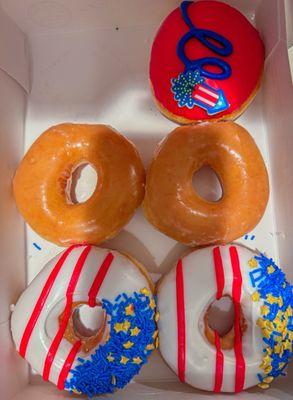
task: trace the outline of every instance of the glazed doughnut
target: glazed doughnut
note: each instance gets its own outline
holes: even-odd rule
[[[170,119],[183,124],[194,122],[228,119],[234,119],[242,113],[253,99],[260,84],[264,63],[264,46],[258,32],[244,16],[234,8],[222,2],[214,1],[201,1],[195,2],[183,1],[180,7],[174,10],[164,21],[158,31],[153,43],[150,60],[150,79],[151,87],[156,104],[162,113]]]
[[[154,286],[143,267],[126,256],[116,251],[92,247],[88,245],[73,245],[52,259],[37,276],[23,293],[17,303],[12,315],[11,326],[13,338],[20,355],[26,359],[35,371],[58,387],[79,394],[85,394],[90,397],[104,393],[109,393],[125,386],[147,361],[148,356],[156,346],[157,338],[155,307],[155,302],[152,292]],[[86,332],[79,329],[74,316],[84,306],[89,307],[97,307],[100,324],[95,331]]]
[[[22,160],[16,172],[13,183],[15,199],[19,210],[28,224],[39,234],[46,239],[62,246],[78,243],[98,244],[116,235],[121,228],[127,223],[143,199],[145,174],[140,157],[133,144],[120,134],[109,127],[104,125],[69,124],[65,123],[50,128],[35,141]],[[98,177],[98,182],[95,190],[91,197],[83,203],[74,204],[68,193],[73,172],[82,164],[89,164],[96,170]]]
[[[159,145],[147,176],[146,193],[143,205],[145,214],[149,221],[159,230],[178,241],[191,246],[199,246],[214,243],[222,244],[230,242],[253,229],[261,218],[265,210],[269,194],[268,174],[261,155],[253,139],[245,129],[232,122],[202,124],[177,128]],[[209,202],[198,195],[192,185],[192,175],[206,165],[210,166],[217,175],[222,187],[223,196],[218,202]]]
[[[238,392],[258,384],[263,388],[267,388],[272,381],[280,375],[284,375],[285,369],[292,355],[293,328],[292,311],[293,302],[292,287],[286,280],[284,274],[273,261],[264,255],[238,245],[229,245],[218,247],[209,247],[192,252],[178,261],[177,265],[160,281],[157,294],[157,305],[160,316],[158,323],[161,355],[182,381],[202,390],[220,392]],[[234,309],[231,331],[221,337],[218,331],[210,328],[209,314],[212,304],[224,296],[230,296]]]

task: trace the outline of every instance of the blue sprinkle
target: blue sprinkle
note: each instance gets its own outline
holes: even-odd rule
[[[244,238],[246,241],[248,239],[248,235],[246,234]]]
[[[37,243],[33,242],[33,246],[38,250],[39,250],[40,252],[41,248]]]
[[[279,311],[282,313],[286,311],[290,306],[293,307],[293,286],[288,283],[284,274],[274,261],[261,254],[261,255],[253,257],[257,260],[259,268],[252,270],[249,274],[252,286],[256,288],[265,304],[269,309],[269,314],[261,316],[263,320],[267,320],[273,323],[275,328],[277,328],[277,323],[275,319]],[[282,353],[282,357],[278,354],[274,352],[275,345],[281,342],[275,337],[282,337],[284,333],[273,330],[270,334],[269,338],[263,337],[263,342],[272,350],[271,357],[271,365],[272,369],[268,375],[263,376],[260,374],[256,375],[261,382],[266,377],[271,376],[275,378],[281,375],[285,375],[283,372],[292,356],[292,351],[287,349]],[[285,327],[288,332],[281,341],[284,342],[289,339],[289,331],[293,331],[292,317],[289,317]],[[270,302],[267,300],[269,295],[282,299],[283,305],[279,307],[279,303],[274,301]],[[269,274],[268,270],[269,265],[274,267],[274,271]],[[284,323],[285,319],[281,314],[280,321]],[[266,348],[264,348],[262,352],[266,353]],[[284,363],[282,369],[279,365]]]
[[[254,240],[255,239],[255,235],[252,235],[251,238],[251,240]]]
[[[74,370],[71,370],[71,378],[66,381],[65,388],[70,391],[76,390],[90,397],[101,394],[110,393],[127,385],[134,376],[139,373],[140,369],[146,362],[152,350],[146,350],[147,345],[154,343],[153,335],[156,329],[156,325],[154,319],[154,311],[149,306],[150,298],[135,292],[131,297],[124,293],[116,298],[114,304],[103,298],[102,305],[109,317],[110,333],[110,338],[104,345],[100,345],[92,355],[86,360],[79,358],[80,364],[76,366]],[[129,330],[125,332],[121,331],[117,333],[113,326],[126,320],[131,324]],[[135,313],[131,316],[125,315],[125,307],[133,303]],[[130,328],[138,327],[140,331],[139,335],[135,336],[131,336]],[[130,349],[125,349],[123,344],[129,340],[134,343]],[[132,362],[134,357],[139,357],[142,361],[139,365]],[[129,360],[125,365],[120,362],[122,356],[127,357]],[[110,354],[114,359],[111,363],[107,358]],[[113,375],[115,379],[113,382]]]

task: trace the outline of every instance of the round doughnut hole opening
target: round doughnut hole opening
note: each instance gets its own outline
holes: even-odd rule
[[[98,180],[98,175],[96,170],[91,164],[87,163],[82,163],[77,166],[73,171],[70,178],[67,182],[66,192],[67,196],[67,201],[71,204],[85,203],[93,194],[97,186]]]
[[[214,170],[210,166],[205,166],[196,171],[193,175],[192,182],[193,188],[197,194],[197,195],[207,201],[213,202],[217,202],[222,198],[223,194],[222,187],[218,177]]]
[[[85,304],[81,305],[75,309],[72,315],[73,328],[76,335],[81,338],[89,338],[98,335],[99,332],[103,333],[105,327],[106,319],[106,314],[102,307],[98,305],[94,307],[91,307]]]
[[[213,331],[217,331],[220,337],[224,337],[233,327],[234,323],[234,306],[231,297],[227,296],[223,296],[221,299],[214,301],[208,310],[207,317],[207,321],[208,325]]]

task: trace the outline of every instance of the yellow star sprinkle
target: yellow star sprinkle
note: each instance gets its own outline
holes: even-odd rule
[[[158,322],[158,321],[160,317],[160,316],[159,312],[156,312],[155,317],[155,321]]]
[[[159,346],[159,337],[157,337],[155,341],[155,348],[158,348]]]
[[[133,304],[128,305],[126,308],[125,306],[125,311],[126,315],[130,315],[130,316],[134,315],[134,308]]]
[[[141,295],[142,294],[146,296],[150,296],[150,292],[146,287],[140,290]]]
[[[139,332],[140,334],[140,329],[137,327],[134,328],[130,330],[131,334],[131,336],[138,336]]]
[[[127,342],[123,344],[123,347],[127,349],[131,348],[134,344],[133,342],[129,341],[127,341]]]
[[[260,366],[261,369],[266,369],[269,365],[270,367],[270,364],[272,360],[270,356],[269,355],[265,355],[267,356],[264,356],[262,362]]]
[[[267,267],[267,270],[268,274],[271,274],[276,271],[275,270],[274,266],[271,265]]]
[[[267,366],[265,369],[264,367],[264,371],[267,375],[268,374],[272,371],[272,366],[271,365]]]
[[[146,350],[152,350],[156,347],[152,344],[149,344],[146,346]]]
[[[261,314],[265,316],[269,314],[270,310],[268,306],[267,305],[263,305],[262,307],[261,305]]]
[[[279,299],[278,298],[273,296],[270,294],[268,294],[266,298],[266,300],[269,304],[278,303],[279,301]]]
[[[158,330],[155,330],[155,331],[152,336],[154,340],[158,335]]]
[[[117,333],[123,330],[123,323],[117,323],[114,325],[114,329],[116,333]]]
[[[269,384],[265,383],[261,383],[257,385],[262,389],[268,389],[269,388]]]
[[[124,356],[122,356],[120,362],[120,363],[125,365],[129,360],[130,359]]]
[[[131,325],[129,321],[126,320],[122,323],[117,323],[114,325],[114,329],[116,332],[117,333],[121,331],[126,332],[127,332],[130,326]]]
[[[256,259],[255,258],[251,258],[248,262],[248,264],[250,267],[251,268],[256,268],[258,265],[258,263]]]
[[[143,360],[139,357],[134,357],[132,362],[135,364],[140,364],[142,361]]]
[[[153,298],[151,298],[149,304],[150,308],[153,309],[155,308],[156,304]]]
[[[110,354],[107,356],[107,360],[110,362],[113,362],[114,361],[114,357]]]
[[[268,384],[272,382],[274,379],[274,377],[270,376],[266,377],[263,379],[263,382]]]
[[[260,300],[260,296],[259,292],[255,291],[257,292],[255,292],[251,295],[252,301],[256,302]]]

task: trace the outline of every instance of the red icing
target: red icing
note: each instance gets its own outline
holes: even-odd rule
[[[217,293],[216,297],[218,301],[223,295],[223,291],[225,283],[225,279],[224,274],[222,259],[219,247],[215,247],[213,250],[214,263],[215,269],[217,288]]]
[[[177,311],[177,315],[178,347],[178,376],[181,382],[185,382],[185,374],[186,352],[186,345],[185,322],[185,314],[184,291],[184,284],[183,271],[182,260],[179,260],[177,264],[176,273],[176,289]]]
[[[81,245],[73,245],[66,250],[62,255],[53,269],[48,278],[40,295],[36,304],[23,334],[22,339],[20,345],[19,352],[22,357],[25,357],[29,341],[34,328],[47,299],[58,274],[71,251]]]
[[[90,307],[95,307],[96,303],[96,297],[100,288],[109,269],[114,258],[114,257],[112,253],[108,253],[108,254],[100,267],[93,283],[89,291],[88,296],[88,303]]]
[[[215,330],[215,340],[216,354],[215,377],[214,392],[221,392],[223,378],[224,360],[224,356],[221,350],[221,346],[219,334]],[[214,263],[216,278],[217,289],[217,293],[216,297],[218,301],[223,295],[223,291],[225,284],[225,279],[222,259],[220,249],[219,247],[215,247],[213,250]]]
[[[233,278],[232,295],[234,306],[234,350],[236,363],[235,380],[235,393],[239,392],[243,390],[245,379],[245,361],[243,356],[242,345],[242,335],[240,323],[241,315],[240,303],[242,290],[242,277],[237,249],[232,245],[229,250],[230,254],[230,258],[233,272]]]
[[[221,392],[222,385],[223,379],[224,359],[223,353],[222,353],[221,349],[220,338],[218,332],[215,331],[215,337],[216,357],[215,377],[215,379],[214,392],[218,393]]]
[[[66,329],[69,319],[71,315],[71,310],[73,299],[73,295],[78,281],[82,270],[85,264],[86,259],[91,249],[90,245],[84,249],[79,258],[75,266],[69,283],[67,288],[66,295],[66,304],[63,319],[58,331],[54,338],[48,351],[44,365],[43,372],[43,379],[47,381],[49,378],[51,367]]]
[[[178,57],[176,51],[178,42],[189,29],[183,19],[179,8],[175,9],[163,22],[157,34],[152,47],[150,65],[150,77],[154,92],[156,98],[167,111],[181,117],[192,120],[207,120],[213,118],[218,119],[239,109],[245,102],[256,88],[262,73],[264,61],[264,47],[257,31],[240,12],[224,3],[206,0],[191,4],[188,9],[188,15],[197,28],[212,30],[228,39],[233,44],[233,53],[227,57],[218,56],[202,44],[196,39],[191,39],[186,45],[186,53],[190,59],[196,59],[204,57],[218,57],[228,62],[233,70],[230,77],[224,80],[216,80],[217,84],[224,92],[230,106],[227,110],[210,117],[206,111],[196,106],[192,110],[185,107],[180,108],[171,91],[171,79],[178,77],[179,73],[184,72],[184,65]]]
[[[63,390],[64,388],[65,382],[67,378],[69,372],[71,368],[75,358],[81,346],[81,341],[77,341],[72,347],[66,359],[62,368],[59,376],[57,385],[58,389]]]

